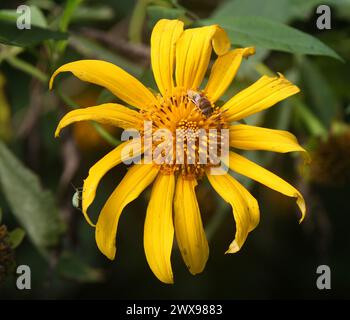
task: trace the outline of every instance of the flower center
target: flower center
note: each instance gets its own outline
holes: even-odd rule
[[[152,151],[154,164],[159,165],[162,172],[168,174],[177,172],[188,178],[200,178],[208,168],[219,165],[219,159],[222,148],[222,129],[227,129],[228,127],[223,115],[215,105],[211,104],[202,92],[186,91],[179,88],[175,88],[173,96],[169,97],[158,97],[159,104],[146,111],[142,111],[145,121],[151,121],[152,131]]]

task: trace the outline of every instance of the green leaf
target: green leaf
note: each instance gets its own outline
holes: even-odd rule
[[[250,17],[238,17],[230,18],[226,17],[214,20],[210,19],[201,21],[202,24],[208,25],[217,23],[223,27],[228,33],[233,44],[245,46],[253,46],[280,51],[300,54],[321,55],[332,57],[341,61],[343,60],[335,51],[327,46],[316,38],[310,35],[289,26],[260,17]]]
[[[44,9],[49,11],[53,10],[56,5],[52,0],[28,0],[27,3],[29,5],[37,6],[39,8]]]
[[[309,101],[309,104],[312,109],[313,113],[318,117],[325,126],[329,128],[330,124],[337,114],[339,110],[339,105],[330,85],[325,75],[323,75],[318,67],[311,60],[304,58],[301,63],[299,70],[300,70],[303,83],[304,93]]]
[[[25,235],[25,231],[24,230],[20,228],[17,228],[9,232],[8,239],[10,246],[13,249],[17,248],[21,243],[23,240]]]
[[[103,280],[103,273],[99,270],[93,268],[89,266],[84,262],[77,256],[70,252],[66,251],[62,253],[62,254],[57,265],[56,270],[60,275],[68,279],[74,280],[80,282],[98,282]]]
[[[0,208],[0,224],[2,222],[3,212],[2,213],[2,208]]]
[[[226,1],[215,11],[211,17],[213,19],[220,19],[224,17],[228,17],[251,16],[258,16],[267,18],[275,21],[284,22],[288,22],[290,15],[290,0],[264,0],[263,6],[261,3],[261,0],[232,0],[230,1]]]
[[[312,13],[313,9],[315,9],[315,6],[320,4],[320,0],[293,0],[295,1],[291,1],[291,5],[290,9],[291,11],[291,16],[294,18],[305,19],[309,17]],[[322,4],[326,4],[325,1],[323,1]]]
[[[30,29],[18,29],[15,22],[0,20],[0,42],[7,45],[11,45],[23,47],[36,45],[44,41],[49,39],[60,40],[67,39],[67,34],[62,32],[54,31],[32,25]]]
[[[39,249],[41,253],[45,254],[49,248],[57,246],[65,227],[55,204],[54,198],[51,192],[43,190],[40,185],[38,177],[31,171],[25,167],[0,140],[0,186],[13,213],[27,233],[34,245]]]
[[[38,7],[34,6],[30,6],[31,12],[31,19],[32,25],[39,26],[37,27],[47,28],[47,22],[45,17],[41,10]]]
[[[285,23],[294,19],[300,19],[305,20],[312,14],[316,12],[317,5],[329,5],[337,9],[337,16],[342,16],[347,17],[346,13],[349,8],[350,4],[348,0],[325,0],[321,2],[320,0],[264,0],[263,5],[261,5],[261,0],[226,0],[214,12],[211,18],[215,19],[224,17],[245,16],[258,16],[263,17],[280,22]]]

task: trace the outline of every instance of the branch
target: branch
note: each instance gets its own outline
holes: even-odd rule
[[[83,28],[82,31],[83,35],[84,35],[95,40],[101,41],[117,51],[120,54],[128,58],[128,59],[132,59],[137,60],[143,64],[149,64],[150,58],[150,47],[144,44],[140,43],[137,44],[128,42],[127,40],[118,35],[107,33],[105,31],[101,31],[96,29],[87,28]]]

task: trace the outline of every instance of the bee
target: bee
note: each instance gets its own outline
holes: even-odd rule
[[[187,92],[189,100],[193,102],[196,106],[207,118],[210,117],[213,112],[213,108],[211,102],[206,98],[204,94],[196,91],[191,90],[187,90],[189,91]]]

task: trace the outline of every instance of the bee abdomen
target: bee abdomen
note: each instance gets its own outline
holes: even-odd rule
[[[213,111],[213,109],[210,101],[204,97],[200,97],[202,98],[197,102],[199,102],[198,105],[199,108],[206,117],[207,115],[207,117],[211,115]]]

